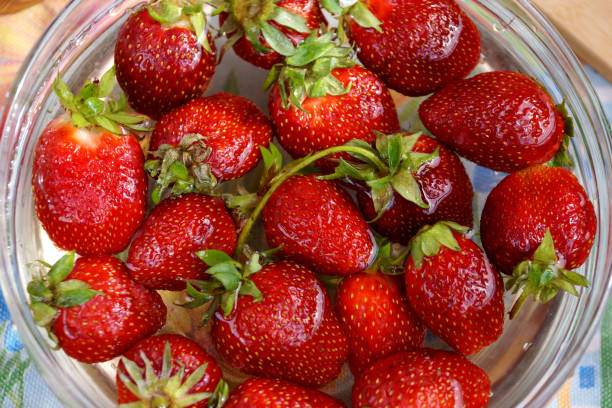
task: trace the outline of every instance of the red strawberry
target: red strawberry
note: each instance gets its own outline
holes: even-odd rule
[[[347,275],[361,271],[368,267],[373,260],[375,249],[375,244],[369,228],[348,194],[332,181],[321,180],[314,176],[292,176],[285,181],[272,195],[263,211],[263,221],[267,240],[270,247],[274,248],[282,245],[277,254],[307,266],[320,273],[336,275]]]
[[[164,0],[153,5],[132,13],[119,31],[115,49],[114,59],[117,69],[117,80],[128,97],[129,104],[139,112],[157,118],[166,112],[202,94],[208,86],[216,66],[216,51],[211,35],[205,32],[206,22],[200,6],[186,6],[182,8],[170,0]]]
[[[359,0],[348,12],[348,34],[358,47],[358,56],[361,62],[384,81],[388,87],[406,95],[413,96],[426,95],[441,88],[452,81],[466,77],[474,68],[480,59],[480,38],[476,26],[453,0]],[[364,24],[360,18],[365,7],[374,17],[375,24]]]
[[[419,115],[424,125],[435,137],[455,150],[461,155],[480,165],[497,171],[512,172],[550,160],[558,151],[564,137],[564,120],[548,94],[534,81],[523,74],[512,72],[486,72],[461,81],[454,82],[424,101],[419,108]]]
[[[111,100],[103,101],[112,91],[114,83],[114,72],[111,68],[96,84],[88,82],[76,96],[72,94],[63,82],[57,79],[53,88],[70,115],[62,115],[48,124],[40,137],[35,153],[32,178],[34,201],[37,215],[43,227],[56,246],[69,250],[73,249],[83,255],[119,253],[126,248],[132,236],[144,219],[146,207],[146,176],[143,170],[143,154],[136,138],[125,129],[129,127],[143,129],[135,124],[144,120],[121,111],[122,106]],[[116,119],[126,120],[127,125],[120,125]]]
[[[199,292],[188,284],[188,293],[195,299],[185,306],[196,307],[215,298],[204,317],[204,321],[214,314],[211,331],[212,339],[219,354],[234,366],[248,374],[290,380],[300,384],[318,387],[334,379],[339,373],[348,355],[347,340],[335,316],[327,293],[313,272],[302,266],[289,261],[273,262],[261,267],[258,254],[252,255],[248,263],[242,265],[220,251],[208,250],[197,253],[211,268],[207,272],[214,278],[205,282],[194,282],[203,292]]]
[[[349,363],[352,372],[356,376],[376,360],[399,351],[403,351],[423,346],[425,335],[425,327],[408,307],[405,296],[401,291],[400,287],[393,277],[370,271],[345,277],[337,290],[335,306],[338,318],[343,329],[347,336],[350,350]]]
[[[432,154],[437,151],[439,156],[420,166],[417,171],[412,173],[419,186],[424,202],[428,204],[428,208],[424,208],[402,197],[398,192],[394,191],[392,199],[380,217],[371,225],[377,232],[395,242],[406,244],[422,226],[444,220],[453,221],[461,225],[471,227],[473,222],[472,206],[473,188],[464,167],[459,158],[451,151],[430,137],[423,135],[418,138],[411,152]],[[377,212],[369,190],[364,190],[360,188],[357,192],[357,199],[366,219],[371,220],[377,217]]]
[[[352,139],[360,139],[372,144],[376,137],[372,130],[389,133],[399,130],[399,122],[392,98],[385,86],[373,73],[359,66],[348,68],[337,68],[330,74],[339,81],[342,87],[350,87],[348,93],[341,95],[329,95],[317,97],[306,97],[301,103],[300,108],[294,106],[284,107],[278,85],[273,87],[269,100],[269,109],[279,142],[294,158],[303,157],[314,152],[341,145]],[[329,168],[323,163],[318,163],[324,167]],[[349,157],[343,154],[339,157]]]
[[[580,275],[569,270],[580,267],[587,259],[595,238],[597,221],[593,206],[584,189],[573,174],[562,168],[536,166],[512,174],[503,179],[489,194],[483,210],[480,227],[482,243],[490,259],[501,271],[518,279],[511,280],[509,286],[517,282],[523,290],[523,299],[531,294],[543,301],[552,298],[560,287],[576,295],[574,284],[585,286],[589,283]],[[539,286],[530,286],[529,281],[539,281]],[[535,279],[535,275],[541,275],[540,279]],[[527,278],[530,273],[534,275]]]
[[[30,307],[33,312],[36,323],[47,328],[67,355],[80,361],[88,363],[104,362],[118,356],[138,341],[155,333],[166,323],[166,307],[158,294],[131,280],[124,265],[118,258],[107,255],[101,255],[79,258],[74,264],[74,252],[70,252],[54,265],[46,276],[35,278],[28,286],[31,302]]]
[[[223,408],[261,408],[280,407],[303,408],[343,408],[347,407],[341,402],[317,390],[304,387],[286,381],[275,379],[254,378],[246,381],[236,388],[230,395],[226,403]]]
[[[454,408],[458,407],[473,408],[483,408],[487,406],[490,396],[490,381],[486,373],[463,356],[447,351],[428,349],[423,349],[398,353],[378,361],[359,376],[353,387],[352,404],[353,408],[385,408],[389,407],[400,408],[416,407],[423,408]]]
[[[185,290],[185,279],[205,279],[207,266],[195,254],[196,250],[217,249],[231,255],[236,247],[236,229],[232,218],[225,208],[223,201],[217,198],[191,193],[179,197],[166,199],[153,209],[145,221],[142,227],[136,234],[130,247],[127,262],[130,275],[134,280],[152,289],[177,290]]]
[[[261,158],[260,146],[267,147],[273,135],[272,124],[253,102],[246,98],[225,93],[219,93],[208,97],[195,99],[163,116],[157,124],[151,138],[150,149],[158,158],[155,169],[161,166],[161,160],[174,153],[174,160],[183,160],[196,176],[194,182],[204,183],[209,187],[213,187],[217,181],[229,180],[239,178],[254,168]],[[175,149],[164,149],[165,144],[186,151],[187,155],[177,154]],[[167,176],[163,173],[158,177],[163,189],[167,183],[163,181]],[[194,140],[193,135],[199,135]]]
[[[140,402],[145,406],[207,408],[210,396],[222,381],[222,372],[215,360],[202,349],[198,344],[186,337],[176,334],[164,334],[153,336],[141,341],[128,350],[122,357],[117,369],[116,381],[119,405]],[[147,366],[151,368],[153,376],[146,372]]]
[[[253,1],[228,1],[230,13],[221,13],[220,21],[223,30],[229,39],[228,43],[239,57],[256,66],[269,70],[274,65],[283,61],[284,56],[277,51],[286,53],[285,47],[296,46],[305,39],[312,30],[317,30],[325,21],[318,4],[316,0],[257,0]],[[266,24],[270,25],[264,30],[276,29],[283,36],[287,38],[283,41],[267,35],[269,33],[262,30]],[[272,44],[268,43],[267,39],[272,40]]]
[[[432,226],[426,226],[411,241],[411,257],[405,262],[405,279],[408,302],[419,317],[431,331],[459,352],[466,355],[475,353],[495,341],[502,333],[504,320],[503,285],[501,275],[489,262],[484,253],[475,243],[456,232],[468,230],[456,224],[447,222],[440,222]]]

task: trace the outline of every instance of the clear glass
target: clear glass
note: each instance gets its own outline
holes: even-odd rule
[[[577,160],[574,170],[594,204],[598,219],[598,233],[590,258],[582,269],[592,283],[579,299],[565,294],[544,307],[528,303],[516,320],[506,323],[500,340],[471,359],[487,371],[493,383],[491,407],[541,407],[546,404],[574,368],[599,325],[611,287],[612,243],[610,239],[610,210],[609,206],[611,149],[609,124],[579,62],[556,31],[527,0],[466,0],[461,4],[476,22],[483,38],[483,60],[479,66],[480,70],[507,69],[525,72],[544,84],[556,101],[565,100],[577,127],[570,151]],[[59,254],[40,227],[34,213],[31,184],[31,171],[34,149],[43,127],[61,111],[57,99],[49,96],[53,79],[59,71],[73,89],[93,74],[101,72],[111,64],[114,39],[127,10],[138,4],[139,0],[119,0],[113,1],[84,0],[72,2],[50,26],[27,58],[9,94],[1,117],[0,161],[0,266],[4,272],[0,276],[3,293],[19,332],[39,371],[60,399],[69,407],[115,407],[114,362],[86,366],[48,348],[47,336],[34,325],[27,307],[25,289],[30,276],[26,264],[37,259],[55,260]],[[249,97],[265,110],[267,97],[259,88],[266,72],[248,66],[229,53],[218,68],[209,93],[220,91],[233,69],[237,71],[241,93]],[[168,319],[172,329],[195,336],[209,351],[213,351],[205,331],[195,330],[194,317],[172,308]],[[325,389],[347,401],[350,391],[350,378],[346,373],[340,380]],[[480,211],[487,193],[479,195],[477,202]],[[225,374],[234,379],[239,379],[229,369]],[[475,166],[466,163],[471,174]]]

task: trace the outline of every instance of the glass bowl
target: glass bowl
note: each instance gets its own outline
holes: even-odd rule
[[[564,294],[544,306],[527,303],[515,321],[505,321],[504,333],[498,341],[470,359],[488,372],[492,382],[491,407],[542,407],[547,403],[575,367],[599,325],[611,287],[612,242],[610,236],[611,145],[609,125],[581,65],[557,32],[527,0],[465,0],[460,4],[478,25],[483,41],[483,57],[477,70],[509,69],[526,73],[545,86],[557,103],[564,100],[575,123],[576,137],[571,141],[570,153],[575,159],[574,171],[593,202],[598,219],[598,233],[589,259],[582,269],[592,284],[579,298]],[[0,274],[0,283],[11,314],[24,343],[42,376],[63,403],[71,407],[110,407],[115,405],[114,362],[87,366],[49,349],[47,336],[33,323],[27,304],[26,285],[30,278],[27,264],[37,259],[56,260],[60,254],[42,230],[34,212],[31,183],[31,171],[35,145],[42,130],[61,110],[57,98],[51,95],[51,84],[59,71],[72,89],[110,66],[115,37],[127,10],[142,2],[137,0],[76,0],[71,2],[47,29],[24,63],[9,93],[0,121],[0,155],[4,158],[0,163],[0,257],[4,273]],[[260,87],[266,73],[241,61],[230,52],[219,67],[207,94],[220,91],[230,82],[237,81],[240,91],[265,110],[267,97]],[[487,192],[504,176],[465,162],[476,188],[475,208],[480,214]],[[205,332],[195,330],[195,317],[172,307],[169,316],[170,329],[192,335],[213,353]],[[415,100],[395,95],[403,126],[410,127],[414,119]],[[350,399],[350,375],[345,372],[340,379],[324,389],[346,400]],[[172,304],[172,295],[164,294],[166,300]],[[232,379],[234,373],[227,371],[226,375]]]

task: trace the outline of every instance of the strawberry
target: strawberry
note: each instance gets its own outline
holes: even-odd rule
[[[348,57],[349,49],[334,47],[330,42],[330,33],[317,38],[311,35],[298,49],[298,53],[286,59],[285,65],[278,65],[273,68],[264,86],[274,83],[268,102],[269,111],[280,143],[295,159],[334,146],[342,145],[352,139],[361,139],[371,144],[375,139],[374,130],[387,133],[399,130],[399,121],[391,95],[385,86],[373,73],[342,58]],[[331,168],[324,160],[317,163],[324,168]],[[327,49],[326,54],[320,55],[319,48]],[[319,51],[318,57],[314,60],[311,54]],[[333,157],[349,157],[342,155]]]
[[[507,283],[509,288],[516,284],[515,289],[523,289],[520,301],[510,315],[515,314],[524,300],[532,293],[536,299],[545,302],[555,296],[560,288],[577,295],[574,285],[587,286],[586,278],[570,270],[580,267],[587,259],[595,238],[597,221],[593,206],[584,189],[573,174],[562,168],[536,166],[512,174],[503,179],[489,194],[483,210],[480,227],[483,246],[490,259],[502,272],[514,275]]]
[[[397,352],[423,346],[425,335],[425,327],[407,305],[406,298],[399,285],[393,277],[370,270],[345,277],[340,284],[336,293],[335,307],[339,321],[348,339],[350,351],[349,363],[352,373],[356,376],[373,362],[378,359]]]
[[[139,112],[158,118],[164,113],[202,94],[208,86],[216,68],[216,50],[210,34],[206,32],[206,21],[201,5],[191,5],[184,1],[184,7],[170,0],[163,0],[152,5],[132,13],[120,29],[115,46],[114,58],[117,69],[117,79],[121,87],[127,95],[130,105]]]
[[[64,82],[58,77],[53,87],[67,113],[51,121],[42,132],[35,151],[32,179],[34,202],[38,218],[52,241],[61,249],[74,250],[83,255],[119,253],[126,248],[132,236],[144,219],[146,207],[146,176],[143,170],[144,158],[138,141],[127,129],[143,130],[143,117],[135,116],[123,111],[124,105],[121,100],[113,100],[108,98],[114,86],[114,69],[110,69],[96,83],[88,81],[77,95],[72,94]]]
[[[132,347],[123,355],[117,368],[116,381],[119,404],[141,403],[141,406],[208,408],[210,399],[214,391],[223,389],[225,385],[222,379],[222,372],[215,360],[202,349],[197,343],[186,337],[176,334],[163,334],[150,337],[139,342]]]
[[[204,321],[214,314],[211,331],[212,339],[219,354],[231,364],[248,374],[283,379],[309,386],[319,387],[337,377],[348,355],[348,347],[346,338],[333,311],[330,300],[323,286],[314,273],[305,267],[289,261],[276,261],[261,267],[258,253],[253,254],[245,265],[240,264],[222,252],[213,250],[200,251],[197,255],[212,267],[207,271],[213,278],[208,281],[193,283],[201,292],[188,283],[188,293],[194,298],[186,307],[196,307],[214,299],[204,316]]]
[[[348,35],[358,48],[358,59],[369,69],[382,79],[388,87],[406,95],[413,96],[426,95],[439,89],[452,81],[466,77],[476,66],[480,58],[480,38],[476,27],[454,0],[357,0],[349,9],[341,10],[348,24]]]
[[[278,251],[279,255],[307,266],[320,273],[336,275],[347,275],[361,271],[368,267],[374,259],[375,245],[372,235],[365,221],[347,193],[331,181],[321,180],[314,176],[292,176],[282,183],[273,194],[263,210],[262,216],[267,242],[273,248],[283,245]]]
[[[555,106],[551,98],[535,81],[523,74],[512,72],[487,72],[450,84],[423,102],[419,108],[419,115],[424,125],[434,136],[466,158],[480,165],[497,171],[512,172],[537,164],[543,163],[554,157],[564,140],[564,119],[561,113],[562,109]],[[568,131],[572,130],[568,121]]]
[[[439,222],[433,226],[425,226],[413,239],[410,244],[411,257],[405,261],[405,276],[407,299],[413,310],[431,331],[460,353],[467,355],[475,353],[495,341],[502,333],[504,320],[503,285],[501,275],[488,261],[483,251],[472,241],[458,233],[468,229],[451,222]]]
[[[353,408],[385,408],[389,407],[400,408],[406,407],[449,408],[461,407],[470,408],[486,408],[490,397],[490,381],[486,373],[463,356],[449,351],[425,349],[397,353],[377,361],[359,376],[353,387],[352,404]]]
[[[147,166],[158,179],[157,197],[170,183],[174,183],[175,192],[195,191],[206,192],[215,186],[218,181],[229,180],[239,178],[254,168],[261,158],[260,147],[267,147],[273,135],[272,124],[253,102],[246,98],[225,93],[218,93],[208,97],[195,99],[163,116],[157,124],[151,137],[150,148],[154,157],[147,162]],[[188,166],[192,173],[186,176]],[[169,171],[164,171],[164,166],[169,166]],[[179,166],[182,171],[177,171],[174,166]],[[177,161],[172,167],[168,165]]]
[[[289,55],[293,52],[293,48],[303,41],[313,30],[317,30],[325,21],[317,1],[313,0],[254,0],[232,1],[227,0],[224,9],[230,11],[220,14],[221,31],[226,33],[229,40],[224,46],[224,50],[232,48],[237,55],[248,62],[261,68],[269,70],[272,66],[283,61],[284,55]]]
[[[33,313],[35,322],[49,331],[50,336],[67,355],[80,361],[88,363],[104,362],[118,356],[138,341],[155,333],[166,323],[166,307],[158,294],[131,280],[124,265],[118,258],[107,255],[101,255],[78,258],[74,263],[74,252],[69,252],[50,268],[48,274],[43,276],[43,270],[50,266],[41,262],[42,268],[35,274],[35,278],[27,285],[31,302],[29,306]]]
[[[347,408],[342,402],[323,393],[317,390],[301,386],[287,381],[275,379],[252,378],[238,386],[229,396],[224,408],[261,408],[280,407],[303,408]]]
[[[236,244],[236,229],[232,218],[225,208],[223,200],[190,192],[177,198],[167,198],[151,211],[140,230],[135,235],[128,254],[127,264],[131,278],[152,289],[175,290],[185,290],[185,281],[189,279],[205,279],[207,266],[195,255],[196,251],[207,249],[216,249],[232,255]]]
[[[418,166],[411,173],[418,187],[419,200],[414,200],[409,197],[405,198],[395,189],[391,198],[378,219],[370,224],[374,230],[391,240],[405,245],[422,226],[444,220],[453,221],[461,225],[472,227],[473,220],[472,207],[473,188],[463,165],[458,157],[451,151],[429,136],[416,134],[412,135],[405,133],[401,136],[414,144],[410,151],[413,158],[418,159],[419,155],[435,153],[437,157],[431,159]],[[369,189],[357,188],[357,198],[359,205],[367,220],[376,219],[378,212],[376,208],[377,203],[372,200],[373,194]]]

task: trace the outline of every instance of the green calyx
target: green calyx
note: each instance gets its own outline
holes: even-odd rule
[[[411,257],[416,268],[420,268],[424,258],[438,255],[441,245],[454,251],[462,250],[452,232],[463,234],[467,232],[469,228],[450,221],[440,221],[432,226],[428,225],[421,228],[417,234],[412,238],[408,245]]]
[[[420,137],[422,133],[408,134],[402,133],[386,135],[375,131],[377,137],[374,149],[366,141],[356,139],[350,141],[346,144],[358,146],[366,150],[386,164],[382,169],[368,157],[358,153],[348,153],[364,163],[350,163],[340,158],[334,173],[320,178],[327,179],[335,179],[347,177],[357,180],[364,181],[371,190],[371,196],[377,216],[373,221],[377,220],[384,212],[392,200],[394,191],[407,200],[422,208],[429,209],[429,204],[424,201],[420,185],[414,176],[423,166],[439,157],[439,147],[432,153],[413,152],[413,148]]]
[[[352,83],[345,87],[336,77],[332,75],[332,71],[337,68],[347,68],[356,65],[350,58],[354,50],[345,46],[337,46],[333,41],[334,32],[330,31],[320,36],[314,33],[307,37],[296,49],[295,53],[285,59],[284,63],[274,65],[270,71],[263,85],[263,89],[269,89],[275,82],[278,86],[283,108],[288,110],[291,104],[297,108],[305,111],[302,107],[302,103],[306,97],[310,98],[323,97],[329,95],[335,96],[347,94],[350,90]]]
[[[404,273],[404,269],[403,267],[405,259],[410,253],[410,248],[408,247],[401,250],[401,246],[397,244],[392,244],[384,239],[377,239],[378,251],[376,258],[372,265],[371,269],[387,275],[399,275]]]
[[[119,377],[122,382],[140,401],[118,405],[122,408],[185,408],[208,398],[210,408],[221,407],[227,399],[229,391],[228,384],[221,380],[213,393],[204,392],[196,393],[188,393],[192,388],[204,378],[208,364],[203,364],[187,376],[183,362],[172,360],[170,344],[165,343],[161,373],[157,375],[149,358],[141,351],[141,358],[145,364],[144,377],[139,366],[134,362],[124,357],[120,357],[125,370],[118,370]],[[175,369],[177,373],[171,375]]]
[[[90,289],[88,284],[82,281],[74,279],[66,280],[74,266],[75,252],[71,251],[62,257],[53,265],[40,261],[30,265],[34,279],[28,283],[27,290],[30,297],[29,307],[32,312],[34,321],[37,325],[46,328],[52,340],[57,343],[57,340],[53,334],[51,329],[58,312],[58,308],[68,308],[84,304],[95,296],[103,293]]]
[[[349,17],[362,27],[367,28],[372,28],[379,32],[383,32],[380,27],[382,23],[368,8],[363,0],[321,0],[322,6],[332,14],[338,18],[338,38],[342,41],[344,37],[344,25],[346,17]]]
[[[509,314],[511,319],[515,317],[528,297],[533,296],[534,300],[546,303],[556,296],[560,289],[575,296],[579,296],[576,286],[589,287],[589,282],[584,276],[576,272],[557,266],[558,260],[555,252],[553,239],[548,227],[541,243],[534,253],[532,260],[526,260],[518,264],[514,269],[512,275],[505,279],[505,288],[515,294],[521,291],[520,295],[514,304]]]
[[[118,135],[124,134],[122,127],[137,131],[150,131],[151,127],[145,126],[148,120],[146,116],[131,113],[126,110],[127,100],[123,94],[117,99],[109,98],[115,86],[115,68],[114,66],[104,73],[98,81],[87,81],[77,95],[73,94],[63,80],[58,76],[53,84],[53,89],[63,106],[68,112],[74,125],[79,128],[94,126],[98,126]]]
[[[207,18],[202,4],[195,1],[184,1],[163,0],[157,2],[152,5],[147,7],[150,16],[155,20],[163,24],[172,26],[182,21],[187,22],[191,30],[195,33],[198,43],[210,54],[213,52],[207,37]]]
[[[238,211],[242,215],[250,216],[260,200],[260,192],[265,191],[270,184],[272,179],[279,174],[283,165],[283,160],[282,155],[278,148],[274,144],[270,144],[269,149],[260,145],[260,150],[262,155],[262,159],[264,163],[264,171],[260,179],[257,192],[253,193],[246,191],[239,191],[239,195],[228,194],[223,196],[225,202],[227,207]]]
[[[242,294],[252,296],[255,302],[261,301],[263,296],[250,277],[263,268],[260,262],[261,254],[256,252],[252,254],[247,262],[243,264],[233,259],[224,252],[217,250],[198,251],[196,255],[209,266],[207,272],[210,276],[209,280],[203,281],[193,280],[187,283],[187,292],[193,300],[181,306],[189,308],[197,308],[211,301],[212,303],[204,314],[201,322],[202,326],[209,320],[219,307],[225,316],[229,316],[235,308],[237,297]]]
[[[256,50],[261,53],[275,51],[284,56],[289,56],[295,54],[296,50],[291,40],[280,30],[269,23],[272,22],[300,33],[310,33],[306,20],[301,16],[275,4],[276,0],[212,0],[208,2],[216,8],[215,14],[227,11],[229,15],[220,29],[221,33],[231,35],[229,39],[223,47],[222,54],[228,50],[244,35]],[[270,48],[265,47],[260,40],[261,35]]]
[[[552,167],[569,167],[573,166],[573,162],[568,154],[568,150],[571,138],[575,137],[573,120],[569,115],[565,102],[564,100],[563,102],[555,106],[555,108],[562,117],[564,126],[564,132],[559,149],[553,158],[549,162]]]
[[[159,203],[165,191],[172,186],[170,191],[172,195],[179,195],[189,192],[197,192],[203,194],[214,195],[213,189],[217,186],[217,181],[206,161],[213,150],[205,144],[206,138],[199,134],[185,134],[177,146],[172,146],[167,144],[161,145],[152,155],[156,158],[145,161],[145,168],[153,178],[157,179],[157,184],[152,193],[152,199],[155,204]]]

